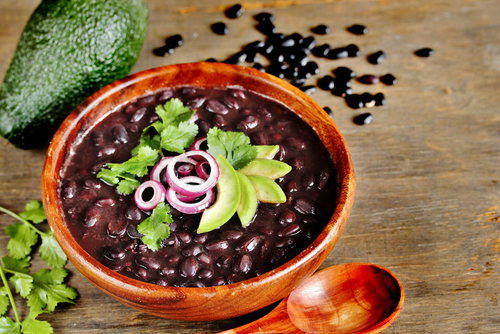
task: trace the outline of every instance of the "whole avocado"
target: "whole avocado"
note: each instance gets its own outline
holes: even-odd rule
[[[0,91],[0,134],[16,146],[25,149],[33,148],[48,143],[65,117],[87,98],[102,87],[127,75],[135,64],[145,39],[147,30],[147,8],[144,0],[43,0],[33,13],[24,29]]]

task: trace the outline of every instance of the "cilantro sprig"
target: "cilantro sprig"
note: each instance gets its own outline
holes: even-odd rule
[[[257,157],[257,148],[250,144],[250,138],[241,132],[224,131],[217,128],[218,127],[212,127],[207,134],[208,153],[215,157],[220,153],[230,163],[235,170],[241,169],[247,165]]]
[[[7,226],[6,232],[11,238],[6,246],[10,254],[1,258],[0,269],[0,277],[3,284],[0,288],[0,333],[52,334],[53,330],[49,322],[36,319],[41,313],[52,312],[59,303],[72,303],[77,296],[76,290],[64,284],[64,280],[68,273],[63,267],[67,261],[66,256],[60,247],[51,231],[43,232],[33,225],[45,222],[46,218],[41,202],[34,200],[26,204],[24,212],[17,214],[0,206],[0,211],[14,217],[22,223]],[[29,269],[33,247],[38,241],[38,237],[42,238],[39,250],[41,258],[54,269],[42,269],[32,275],[29,274]],[[9,283],[14,287],[15,292],[27,300],[27,304],[29,308],[29,315],[21,321]],[[8,310],[11,305],[14,315],[14,320],[9,317],[3,316]]]
[[[137,227],[139,233],[143,234],[141,241],[148,246],[149,249],[156,251],[160,249],[162,240],[167,239],[170,235],[170,230],[168,224],[172,223],[173,220],[170,214],[170,206],[165,203],[160,203],[153,211],[152,215],[140,223]]]
[[[147,174],[149,168],[155,165],[158,160],[164,155],[164,151],[178,153],[184,153],[186,149],[192,144],[198,132],[198,126],[194,123],[188,122],[195,112],[189,108],[183,105],[179,99],[175,98],[168,101],[163,105],[158,105],[155,110],[160,119],[144,129],[138,145],[131,152],[132,158],[122,163],[107,163],[108,169],[103,169],[96,176],[111,184],[116,185],[118,193],[127,195],[132,193],[140,184],[140,178]]]

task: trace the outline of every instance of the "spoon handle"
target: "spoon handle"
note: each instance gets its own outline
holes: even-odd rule
[[[304,334],[307,333],[297,328],[291,321],[288,315],[287,308],[287,303],[288,297],[280,302],[272,311],[262,318],[245,325],[219,333],[217,334],[250,334],[255,333],[278,334]]]

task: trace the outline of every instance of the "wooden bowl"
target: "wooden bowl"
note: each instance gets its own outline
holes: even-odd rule
[[[345,227],[353,203],[355,184],[353,166],[348,148],[344,139],[336,126],[319,105],[297,88],[275,77],[253,69],[219,63],[192,63],[160,67],[132,75],[109,85],[90,97],[68,116],[55,135],[49,147],[42,175],[42,191],[44,206],[49,224],[57,240],[73,265],[90,281],[100,289],[117,300],[137,310],[160,317],[183,320],[202,321],[232,318],[258,310],[283,298],[314,273],[333,248]],[[93,258],[75,241],[62,217],[62,204],[58,195],[58,182],[67,154],[77,139],[77,134],[87,130],[104,116],[137,97],[164,89],[191,84],[203,87],[220,86],[239,86],[282,102],[295,112],[316,131],[323,144],[329,151],[339,173],[340,193],[337,205],[328,224],[311,245],[297,256],[279,267],[258,277],[227,285],[199,288],[163,287],[126,277],[106,267]]]

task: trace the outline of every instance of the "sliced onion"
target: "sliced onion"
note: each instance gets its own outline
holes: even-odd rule
[[[182,176],[187,176],[191,173],[194,168],[195,167],[191,164],[187,163],[182,165],[177,168],[177,172]]]
[[[166,167],[173,158],[174,157],[163,157],[153,168],[151,171],[150,175],[150,179],[161,183],[161,176],[160,178],[161,173]]]
[[[160,203],[165,201],[166,195],[166,191],[164,187],[160,182],[153,180],[148,180],[141,184],[137,189],[135,193],[134,198],[136,204],[138,208],[142,210],[147,211],[154,209]],[[143,194],[148,188],[152,188],[153,192],[152,198],[146,201],[143,198]]]
[[[198,138],[191,144],[191,145],[188,150],[190,151],[195,150],[201,150],[201,145],[205,142],[207,141],[207,136],[202,136]]]
[[[211,205],[214,199],[214,191],[212,187],[205,193],[203,198],[196,202],[192,202],[199,197],[190,198],[179,194],[174,191],[171,186],[167,191],[166,198],[170,205],[174,208],[183,213],[189,214],[193,214],[200,213]],[[184,180],[192,177],[199,179],[202,184],[206,180],[193,176],[180,179],[184,181]]]
[[[167,166],[167,181],[170,187],[176,192],[182,195],[193,196],[200,196],[216,185],[219,175],[219,169],[216,160],[207,152],[200,150],[192,150],[173,158]],[[185,159],[193,160],[188,158],[190,156],[201,156],[210,164],[210,173],[207,179],[201,184],[187,184],[181,180],[183,178],[178,178],[174,170],[176,162],[185,162]]]
[[[209,174],[204,167],[207,165],[209,165],[208,162],[204,161],[202,162],[200,162],[195,165],[195,170],[199,177],[206,180],[207,178],[208,180]]]
[[[187,176],[180,179],[180,180],[186,184],[201,184],[206,180],[202,178],[197,176]],[[193,202],[197,200],[200,196],[198,195],[183,195],[176,192],[176,194],[177,198],[183,202]]]

